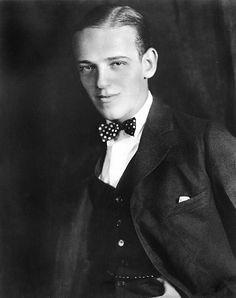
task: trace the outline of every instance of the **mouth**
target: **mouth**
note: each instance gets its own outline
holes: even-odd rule
[[[99,94],[101,95],[97,95],[97,98],[102,102],[107,103],[112,101],[118,94],[113,94],[105,95]]]

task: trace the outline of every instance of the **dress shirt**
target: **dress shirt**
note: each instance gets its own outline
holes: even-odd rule
[[[128,164],[137,151],[142,133],[150,108],[152,104],[153,98],[149,90],[148,96],[144,104],[141,108],[136,114],[131,117],[136,117],[136,128],[134,136],[129,135],[122,130],[119,133],[116,138],[109,141],[107,141],[107,147],[105,159],[103,165],[102,171],[99,177],[102,181],[114,187],[116,187],[118,183]]]

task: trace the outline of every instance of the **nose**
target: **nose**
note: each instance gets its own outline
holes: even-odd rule
[[[109,77],[108,79],[109,75],[108,72],[105,68],[101,68],[97,70],[97,88],[102,89],[106,88],[109,84]]]

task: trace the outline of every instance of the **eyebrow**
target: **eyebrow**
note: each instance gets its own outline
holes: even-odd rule
[[[125,56],[116,56],[112,57],[109,57],[104,60],[111,61],[119,59],[126,59],[131,60],[129,57]],[[94,63],[88,60],[79,60],[78,63],[83,64],[94,64]]]
[[[87,60],[79,60],[78,63],[85,64],[91,64],[93,63]]]
[[[130,58],[126,56],[116,56],[114,57],[108,57],[106,60],[110,61],[120,59],[126,59],[130,60]]]

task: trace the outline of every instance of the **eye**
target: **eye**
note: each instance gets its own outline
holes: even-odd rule
[[[115,61],[111,63],[111,67],[114,68],[119,68],[125,65],[127,65],[127,62],[125,61]]]
[[[87,65],[80,65],[79,67],[79,71],[82,73],[88,73],[94,70],[95,69],[95,65],[89,64]]]

